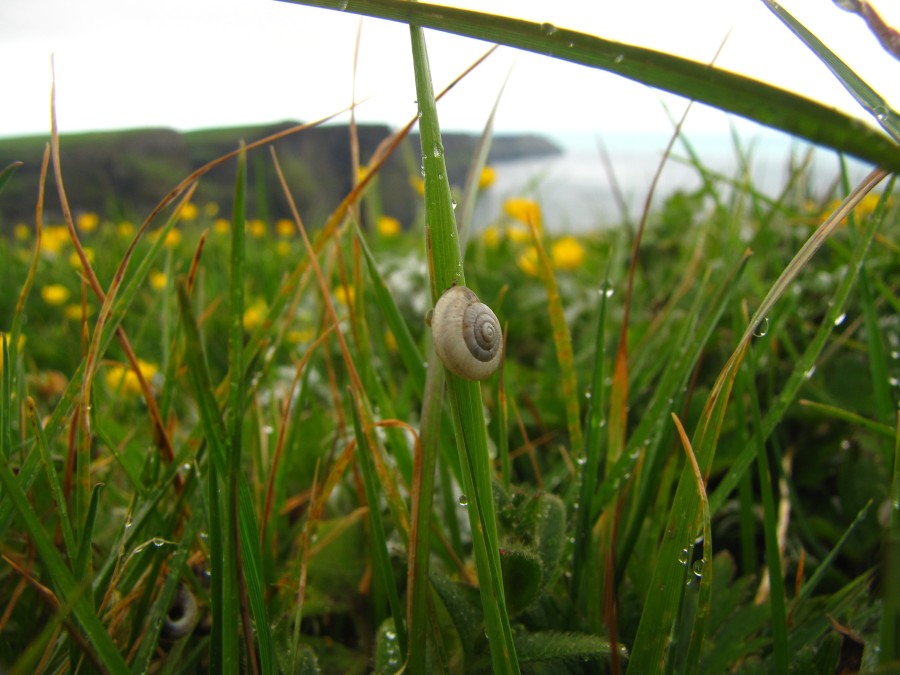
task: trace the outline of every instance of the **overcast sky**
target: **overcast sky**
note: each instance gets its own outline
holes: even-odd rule
[[[183,129],[314,119],[347,106],[351,100],[353,48],[360,19],[354,15],[265,0],[1,0],[0,15],[0,137],[49,132],[50,54],[55,55],[59,127],[62,132],[151,126]],[[476,0],[447,3],[554,24],[707,62],[731,30],[717,65],[797,92],[858,115],[864,114],[823,66],[782,25],[759,0]],[[680,114],[684,102],[612,75],[503,47],[444,100],[439,111],[444,130],[481,130],[506,74],[513,69],[496,121],[497,131],[557,131],[561,129],[595,133],[671,130],[661,102]],[[371,97],[358,111],[359,119],[401,126],[416,111],[408,29],[399,24],[363,19],[356,97]],[[900,65],[881,50],[860,19],[837,8],[831,0],[796,0],[782,3],[896,107],[900,102]],[[429,31],[427,38],[436,89],[442,87],[488,48],[485,43]],[[727,118],[718,112],[698,110],[692,114],[693,129],[727,130]],[[874,4],[890,24],[900,25],[900,1],[875,0]]]

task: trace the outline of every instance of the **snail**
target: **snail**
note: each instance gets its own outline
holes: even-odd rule
[[[475,293],[463,286],[452,286],[443,293],[435,305],[430,320],[436,353],[447,368],[456,375],[469,380],[485,380],[499,367],[502,355],[502,335],[499,321],[493,311],[479,300]]]
[[[199,617],[199,611],[196,599],[192,592],[184,584],[179,584],[165,618],[165,622],[161,629],[161,637],[166,640],[177,640],[190,634],[197,625]]]

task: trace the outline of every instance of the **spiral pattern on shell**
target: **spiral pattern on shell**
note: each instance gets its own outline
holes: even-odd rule
[[[502,354],[502,335],[499,321],[493,311],[478,299],[474,292],[463,286],[453,286],[443,293],[436,304],[432,315],[431,322],[436,354],[450,371],[463,378],[473,380],[483,380],[490,376],[499,365]]]

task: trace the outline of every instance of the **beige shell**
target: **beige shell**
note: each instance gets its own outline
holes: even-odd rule
[[[431,322],[436,353],[447,368],[460,377],[471,380],[485,380],[499,367],[502,355],[502,335],[499,321],[491,309],[480,301],[473,291],[463,286],[453,286],[443,293],[434,307]]]

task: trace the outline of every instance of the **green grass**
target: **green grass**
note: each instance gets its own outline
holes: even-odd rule
[[[540,204],[517,203],[485,232],[472,231],[470,220],[490,139],[489,125],[465,187],[449,185],[423,30],[410,32],[420,117],[376,151],[356,187],[323,222],[302,223],[275,151],[245,146],[185,178],[138,227],[72,220],[66,196],[62,226],[45,221],[39,190],[35,227],[5,228],[0,253],[0,484],[0,667],[6,672],[192,672],[409,673],[832,672],[861,643],[864,671],[889,672],[900,666],[900,458],[900,249],[894,181],[876,169],[857,187],[837,179],[833,194],[808,193],[808,169],[798,160],[781,195],[766,197],[747,178],[754,156],[735,138],[736,175],[709,172],[686,136],[673,139],[702,179],[697,191],[670,195],[635,236],[630,227],[599,229],[566,241],[539,228]],[[442,17],[430,5],[350,0],[346,8],[512,44],[636,77],[629,62],[641,60],[643,80],[715,104],[739,90],[731,110],[895,168],[898,154],[890,139],[797,98],[706,69],[669,57],[566,31],[455,10]],[[447,287],[464,283],[496,310],[508,341],[502,369],[481,384],[444,371],[434,354],[424,314]],[[377,227],[389,201],[379,192],[378,168],[416,121],[420,124],[424,197],[419,219],[399,234]],[[278,225],[248,211],[246,196],[265,161],[296,216]],[[894,134],[876,94],[780,9],[780,15]],[[190,205],[197,179],[229,162],[237,167],[232,203],[197,210]],[[182,586],[200,607],[186,634],[173,637],[168,614]],[[57,192],[65,193],[56,138],[51,152]],[[0,172],[0,188],[20,179],[12,166]]]

